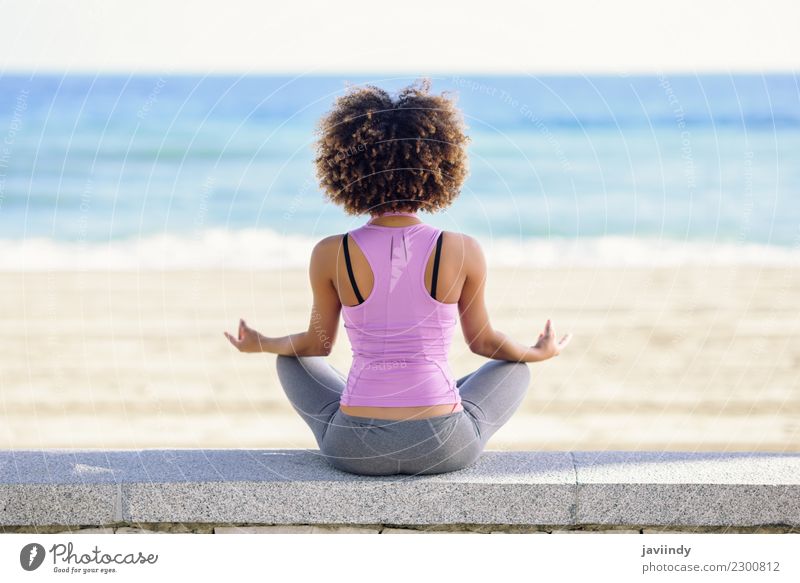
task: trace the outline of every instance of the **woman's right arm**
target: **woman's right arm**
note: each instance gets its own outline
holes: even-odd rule
[[[466,277],[458,304],[462,329],[464,337],[472,352],[491,359],[524,362],[537,362],[557,356],[570,341],[572,334],[566,334],[559,342],[555,342],[555,334],[549,318],[536,344],[529,346],[516,342],[505,334],[492,328],[485,303],[485,285],[487,274],[486,261],[482,250],[476,239],[467,235],[462,235],[464,242]]]

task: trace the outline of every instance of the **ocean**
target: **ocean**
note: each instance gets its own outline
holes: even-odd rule
[[[456,203],[441,214],[420,216],[440,228],[465,232],[481,240],[490,265],[532,266],[597,265],[664,265],[728,263],[800,264],[800,84],[793,74],[724,74],[566,76],[431,76],[432,91],[453,93],[469,127],[470,174]],[[394,91],[412,82],[414,77],[218,75],[36,74],[12,73],[0,77],[0,270],[160,269],[275,269],[306,266],[312,245],[321,238],[360,226],[367,218],[348,216],[323,198],[312,164],[316,122],[348,84],[371,83]]]

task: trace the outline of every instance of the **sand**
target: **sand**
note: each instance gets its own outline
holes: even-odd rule
[[[727,267],[492,269],[487,290],[493,326],[522,342],[534,342],[547,318],[552,318],[558,335],[570,330],[575,337],[565,352],[556,359],[532,365],[531,389],[517,414],[490,439],[487,449],[584,450],[613,449],[635,450],[800,451],[800,269],[742,266]],[[223,330],[234,332],[240,316],[265,335],[277,336],[301,331],[307,327],[311,298],[304,271],[3,272],[0,276],[0,448],[231,448],[316,447],[312,434],[287,401],[277,381],[274,354],[239,354],[224,337]],[[485,359],[470,353],[457,331],[449,362],[458,377],[479,366]],[[349,367],[350,349],[342,324],[330,362],[342,372]]]

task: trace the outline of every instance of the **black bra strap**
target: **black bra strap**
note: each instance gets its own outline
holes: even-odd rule
[[[438,271],[441,252],[443,230],[438,237],[437,242],[433,268],[431,290],[431,295],[435,300],[436,296],[436,290],[438,275]]]
[[[352,269],[348,245],[348,235],[346,232],[343,238],[343,244],[345,260],[348,273],[351,284],[359,303],[363,303],[364,300],[359,291],[356,282]]]

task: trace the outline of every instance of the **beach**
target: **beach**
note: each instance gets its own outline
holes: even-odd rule
[[[738,264],[718,266],[491,268],[487,285],[487,302],[494,327],[521,342],[533,343],[549,317],[559,337],[572,331],[574,340],[560,357],[531,365],[532,378],[527,397],[513,418],[492,437],[486,449],[575,450],[800,451],[800,268]],[[239,317],[268,337],[300,332],[308,327],[311,299],[305,268],[281,270],[14,271],[0,273],[0,319],[4,324],[0,333],[0,449],[72,448],[317,448],[310,430],[292,408],[278,384],[274,354],[240,354],[223,335],[224,330],[235,333]],[[458,378],[487,360],[470,353],[458,329],[450,355],[451,368]],[[350,346],[341,322],[330,362],[345,374],[350,364]]]

